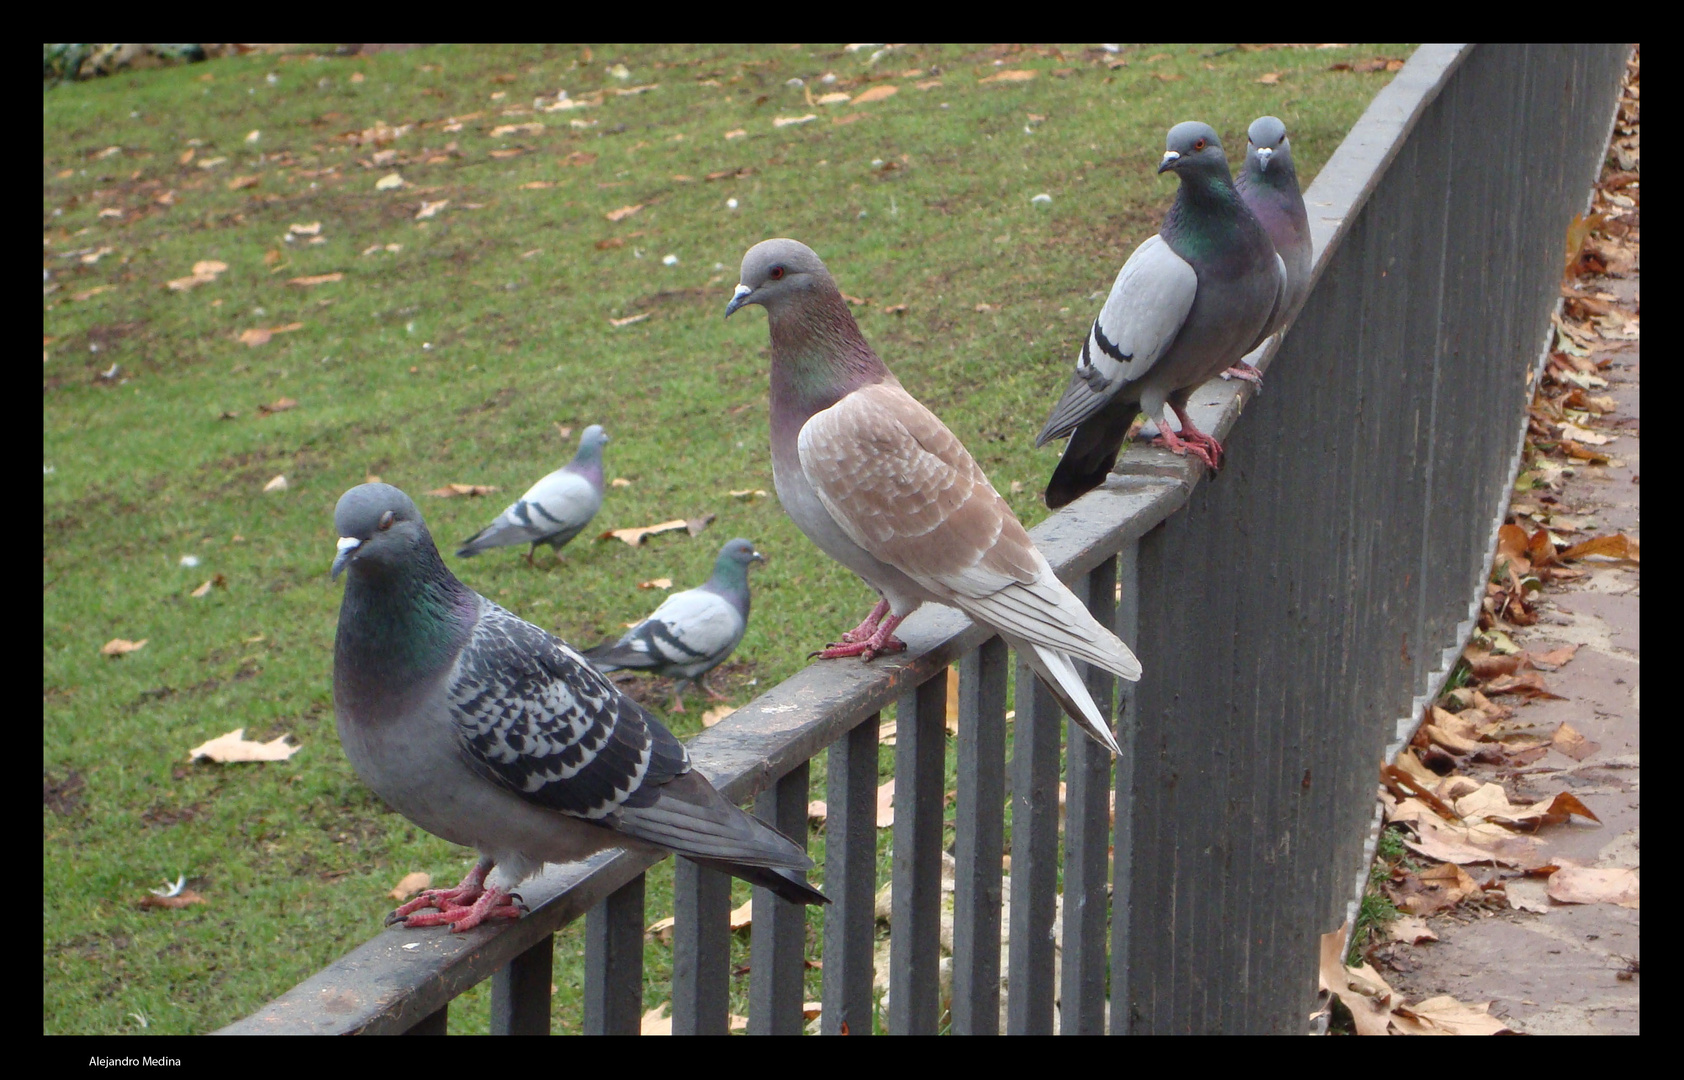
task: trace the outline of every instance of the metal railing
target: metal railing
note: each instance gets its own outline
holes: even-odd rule
[[[1215,382],[1193,398],[1199,426],[1228,439],[1224,473],[1192,499],[1202,468],[1158,450],[1132,448],[1109,483],[1042,523],[1032,535],[1055,569],[1140,656],[1147,676],[1117,693],[1109,674],[1087,676],[1102,709],[1117,697],[1119,758],[1072,730],[1046,690],[1020,664],[1008,760],[1006,646],[950,608],[925,607],[899,628],[908,652],[872,663],[811,665],[694,739],[691,758],[718,788],[795,837],[805,836],[810,759],[828,748],[821,1029],[872,1032],[879,712],[897,701],[888,1031],[996,1032],[1033,1033],[1303,1031],[1315,998],[1318,936],[1338,926],[1370,820],[1375,765],[1397,722],[1457,644],[1506,492],[1532,364],[1556,300],[1563,232],[1595,177],[1627,52],[1623,46],[1424,46],[1381,92],[1307,192],[1318,278],[1288,335],[1266,347],[1267,393]],[[546,871],[521,887],[530,916],[466,933],[387,930],[225,1032],[443,1032],[449,1000],[489,976],[494,1033],[547,1032],[554,930],[585,917],[584,1030],[636,1034],[643,1011],[644,872],[656,859],[618,851]],[[679,858],[675,872],[672,1008],[674,1033],[727,1032],[729,878]],[[749,1032],[801,1032],[806,910],[754,890]],[[940,991],[946,669],[959,663],[951,1002]],[[1063,776],[1066,806],[1061,850],[1057,803]],[[1001,871],[1011,800],[1010,871]]]

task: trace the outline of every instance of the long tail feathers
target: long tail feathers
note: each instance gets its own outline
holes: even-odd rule
[[[757,886],[767,888],[782,899],[795,903],[809,905],[830,904],[829,898],[805,882],[794,870],[755,866],[710,859],[693,859],[700,865],[732,875]]]
[[[1114,754],[1120,754],[1120,747],[1068,655],[1047,647],[1027,642],[1011,642],[1052,693],[1066,712],[1084,731]]]

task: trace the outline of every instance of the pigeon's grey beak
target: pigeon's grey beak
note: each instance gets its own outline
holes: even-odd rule
[[[332,564],[330,577],[335,580],[344,569],[361,543],[359,539],[347,537],[340,537],[337,542],[338,552]]]
[[[1269,165],[1274,149],[1270,147],[1259,147],[1256,151],[1261,171],[1266,171]]]
[[[746,298],[754,291],[747,286],[739,283],[735,290],[734,294],[725,311],[725,318],[729,317],[745,303]]]
[[[1171,150],[1166,151],[1157,170],[1159,174],[1174,167],[1181,156],[1179,152]]]

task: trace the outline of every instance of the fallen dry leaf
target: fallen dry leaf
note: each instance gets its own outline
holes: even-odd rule
[[[610,482],[610,486],[620,488],[632,486],[632,481],[622,477],[615,477]]]
[[[827,804],[821,800],[814,800],[809,803],[807,809],[807,815],[810,822],[821,823],[827,820],[828,810]]]
[[[878,788],[876,799],[876,826],[880,829],[892,827],[894,819],[893,802],[895,781],[891,779]]]
[[[1583,761],[1600,749],[1600,745],[1588,739],[1564,721],[1551,737],[1550,742],[1553,748],[1578,761]]]
[[[1575,654],[1579,646],[1574,644],[1557,648],[1548,652],[1531,656],[1530,661],[1535,664],[1544,664],[1556,669],[1569,662]]]
[[[898,87],[888,84],[878,84],[853,97],[852,103],[857,105],[882,100],[895,95],[898,91]]]
[[[650,317],[650,313],[646,312],[639,314],[618,319],[612,318],[609,319],[611,326],[618,328],[644,321]]]
[[[1037,72],[1032,70],[1004,70],[978,81],[983,84],[994,83],[1023,82],[1036,78]]]
[[[611,222],[617,222],[637,213],[643,208],[643,204],[630,204],[605,213],[606,219]]]
[[[1557,902],[1579,904],[1603,902],[1634,909],[1639,907],[1639,878],[1637,870],[1624,868],[1594,868],[1570,866],[1561,866],[1548,878],[1548,896]]]
[[[662,577],[636,584],[639,589],[670,589],[674,583],[671,578]]]
[[[266,483],[262,489],[264,493],[279,491],[284,491],[288,489],[288,481],[284,474],[273,477]]]
[[[1275,85],[1279,83],[1282,74],[1278,72],[1268,72],[1258,78],[1256,82],[1266,85]]]
[[[322,227],[320,221],[306,223],[295,223],[289,225],[288,232],[291,235],[314,236],[319,235]]]
[[[201,744],[189,751],[189,763],[201,758],[222,763],[287,760],[302,747],[287,744],[288,735],[282,735],[264,744],[244,739],[244,730],[242,726],[229,733]]]
[[[735,706],[721,705],[707,710],[703,713],[702,720],[704,728],[712,727],[736,711]]]
[[[197,588],[192,591],[190,595],[195,598],[201,598],[207,595],[214,588],[227,588],[227,581],[225,575],[218,573]]]
[[[529,181],[518,186],[524,190],[542,190],[554,188],[557,184],[552,181]]]
[[[108,657],[116,657],[140,650],[148,643],[149,639],[142,639],[138,641],[131,641],[126,639],[114,638],[101,647],[100,653]]]
[[[1504,1023],[1489,1014],[1490,1001],[1474,1004],[1463,1003],[1447,995],[1441,995],[1413,1005],[1400,1004],[1394,1008],[1392,1022],[1401,1034],[1428,1035],[1494,1035],[1513,1032]]]
[[[697,536],[709,526],[718,516],[713,513],[707,513],[700,517],[687,520],[685,524],[686,529],[690,536]]]
[[[669,1015],[670,1003],[664,1002],[651,1009],[642,1016],[640,1027],[640,1035],[647,1036],[672,1036],[673,1018]]]
[[[688,522],[683,519],[675,519],[650,526],[627,528],[607,531],[599,535],[598,540],[619,539],[631,546],[639,546],[647,536],[688,528]]]
[[[293,332],[303,328],[304,324],[300,322],[270,328],[255,328],[244,331],[239,335],[237,340],[249,347],[256,347],[267,343],[277,334]]]
[[[422,220],[432,218],[440,211],[449,205],[451,200],[445,199],[433,202],[422,201],[421,205],[414,217],[415,220]]]
[[[298,407],[298,402],[294,399],[283,397],[271,403],[258,405],[258,409],[261,414],[272,414],[290,410]]]
[[[72,294],[72,300],[78,302],[82,302],[92,298],[103,293],[116,290],[116,286],[108,284],[98,286]]]
[[[546,129],[546,125],[540,121],[524,123],[500,125],[493,128],[490,133],[490,137],[497,138],[512,134],[542,134]]]
[[[1389,939],[1403,942],[1412,945],[1439,940],[1438,936],[1427,924],[1424,919],[1415,916],[1403,915],[1386,926],[1386,934]]]
[[[429,887],[432,879],[428,872],[416,871],[405,875],[387,895],[393,900],[401,902]]]
[[[294,286],[307,287],[340,281],[344,278],[343,272],[334,272],[326,274],[299,277],[288,280],[287,284]]]
[[[728,495],[733,498],[748,500],[749,499],[766,497],[768,493],[762,489],[742,489],[728,491]]]
[[[1611,535],[1599,536],[1572,546],[1560,553],[1559,558],[1565,561],[1595,555],[1639,561],[1639,543],[1622,533],[1616,533]]]
[[[460,496],[478,497],[498,491],[499,487],[492,485],[485,485],[454,483],[449,483],[442,487],[425,492],[428,495],[445,498]]]
[[[803,124],[811,121],[817,119],[816,114],[808,114],[798,117],[775,117],[772,125],[776,128],[782,128],[787,126]]]
[[[406,183],[399,173],[394,172],[387,175],[378,180],[375,186],[379,191],[391,190],[403,187]]]

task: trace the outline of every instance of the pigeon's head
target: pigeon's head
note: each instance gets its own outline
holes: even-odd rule
[[[603,447],[610,441],[601,425],[593,424],[585,429],[581,435],[578,451],[581,457],[599,457]]]
[[[751,563],[765,563],[765,556],[756,550],[752,542],[741,537],[730,541],[723,546],[716,562],[716,566],[736,565],[746,569]]]
[[[725,313],[727,317],[743,305],[756,304],[771,308],[784,299],[824,286],[834,287],[834,282],[824,264],[812,249],[795,240],[780,238],[766,240],[756,245],[745,254],[742,264],[739,283]]]
[[[1225,178],[1228,174],[1227,162],[1218,136],[1209,125],[1195,121],[1186,121],[1171,128],[1166,139],[1166,151],[1157,170],[1160,174],[1173,169],[1181,174],[1220,172]]]
[[[1248,130],[1248,155],[1256,158],[1260,170],[1267,171],[1271,158],[1279,154],[1290,155],[1290,147],[1284,122],[1273,116],[1263,116],[1253,121]]]
[[[335,527],[338,534],[338,553],[332,564],[331,575],[335,578],[350,565],[390,565],[404,559],[419,545],[432,543],[421,515],[412,500],[400,489],[384,483],[370,483],[351,488],[340,498],[335,510]]]

